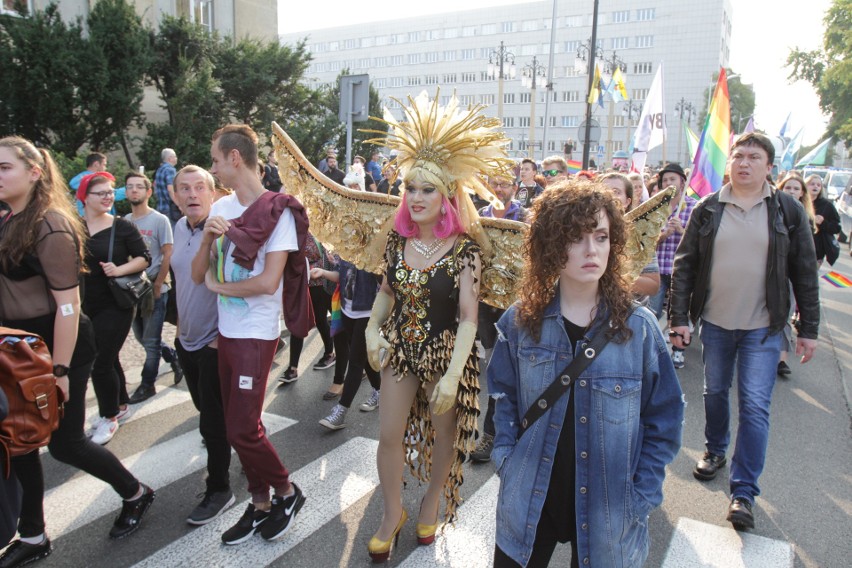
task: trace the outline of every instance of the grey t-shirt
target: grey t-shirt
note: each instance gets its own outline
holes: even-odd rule
[[[179,340],[186,351],[197,351],[212,342],[218,336],[218,319],[217,296],[203,284],[197,286],[191,279],[191,263],[201,245],[203,229],[203,222],[191,230],[184,216],[175,225],[174,230],[175,244],[172,257],[171,265],[175,278],[176,299],[179,322]]]
[[[132,222],[137,228],[142,236],[151,256],[151,265],[145,270],[149,278],[153,283],[159,273],[163,262],[162,245],[173,245],[173,235],[169,219],[164,215],[156,211],[152,210],[147,214],[136,219],[132,213],[127,215],[125,219]],[[170,281],[168,276],[160,291],[164,292],[170,290]]]

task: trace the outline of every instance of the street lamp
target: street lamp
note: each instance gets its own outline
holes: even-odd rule
[[[638,118],[642,109],[642,105],[637,101],[630,99],[625,102],[625,106],[622,107],[622,115],[627,118],[627,130],[626,147],[629,149],[631,142],[631,131],[630,131],[634,115]]]
[[[522,83],[523,86],[531,89],[530,105],[529,142],[527,146],[529,158],[533,159],[533,153],[530,149],[535,143],[535,118],[536,88],[544,88],[547,86],[546,71],[545,67],[538,63],[537,59],[534,55],[532,62],[524,66],[523,70]]]
[[[588,169],[589,161],[591,126],[592,105],[588,98],[592,92],[594,77],[594,64],[597,51],[597,32],[599,0],[594,0],[593,9],[592,34],[587,47],[585,47],[585,52],[581,52],[583,45],[578,48],[577,54],[577,58],[583,61],[588,60],[588,81],[587,102],[583,151],[583,169]]]
[[[516,73],[516,69],[514,55],[505,46],[503,41],[501,41],[499,47],[489,55],[489,62],[487,68],[487,74],[489,78],[493,79],[496,74],[498,81],[498,116],[501,122],[503,121],[503,82],[505,78],[515,79]],[[506,70],[504,64],[509,64]]]
[[[682,96],[674,108],[679,115],[679,118],[683,121],[685,113],[687,117],[687,122],[691,122],[691,118],[695,110],[694,104],[685,100]],[[683,125],[680,123],[678,131],[679,134],[678,139],[678,162],[683,165],[683,150],[682,146],[683,130]]]
[[[612,128],[613,128],[615,103],[614,99],[611,103],[609,111],[608,120],[606,159],[605,163],[610,164],[613,151]],[[602,57],[602,61],[607,64],[605,71],[613,75],[616,69],[626,70],[625,62],[617,56],[616,51],[613,51],[610,58]]]

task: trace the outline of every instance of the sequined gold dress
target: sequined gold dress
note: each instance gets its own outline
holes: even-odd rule
[[[405,238],[391,230],[385,254],[387,261],[386,278],[394,293],[395,303],[391,317],[384,323],[383,332],[392,346],[389,365],[397,379],[413,374],[421,383],[409,413],[405,436],[406,460],[412,474],[423,482],[428,482],[431,474],[431,456],[435,435],[425,389],[426,384],[442,377],[451,360],[458,326],[459,278],[464,266],[473,267],[475,258],[480,252],[479,246],[468,235],[461,235],[447,253],[427,268],[420,270],[411,268],[404,260]],[[456,394],[457,426],[454,443],[455,457],[443,493],[447,502],[445,520],[452,523],[460,500],[459,490],[463,482],[462,463],[474,444],[478,418],[479,364],[476,348],[472,347]]]

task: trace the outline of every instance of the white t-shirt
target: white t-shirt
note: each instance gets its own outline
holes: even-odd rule
[[[219,332],[226,337],[270,340],[279,338],[279,320],[282,310],[283,272],[276,293],[269,295],[265,294],[243,298],[219,296],[218,300]],[[233,244],[229,248],[223,264],[224,282],[242,281],[262,273],[265,265],[265,257],[268,252],[285,251],[289,252],[298,250],[295,222],[289,207],[283,211],[270,237],[260,248],[252,270],[250,271],[233,262]],[[228,220],[239,218],[247,208],[239,203],[235,193],[217,200],[212,206],[210,216],[220,216]]]

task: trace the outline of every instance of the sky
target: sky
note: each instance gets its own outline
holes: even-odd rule
[[[831,4],[831,0],[776,0],[770,3],[751,0],[731,0],[733,10],[730,67],[746,83],[753,84],[756,96],[755,121],[757,128],[776,135],[792,110],[788,136],[804,127],[803,144],[813,144],[823,135],[827,120],[820,111],[816,94],[810,84],[801,81],[791,84],[788,80],[789,70],[784,67],[788,52],[794,48],[809,50],[822,48],[823,15]],[[464,4],[456,0],[430,0],[426,2],[397,2],[374,5],[371,9],[362,9],[370,4],[357,4],[344,0],[325,0],[321,5],[322,20],[318,18],[317,4],[279,0],[279,33],[289,33],[354,24],[448,12],[472,9],[517,3],[517,0],[465,0]],[[606,0],[602,1],[600,10],[606,10]],[[361,11],[352,10],[356,4]]]

